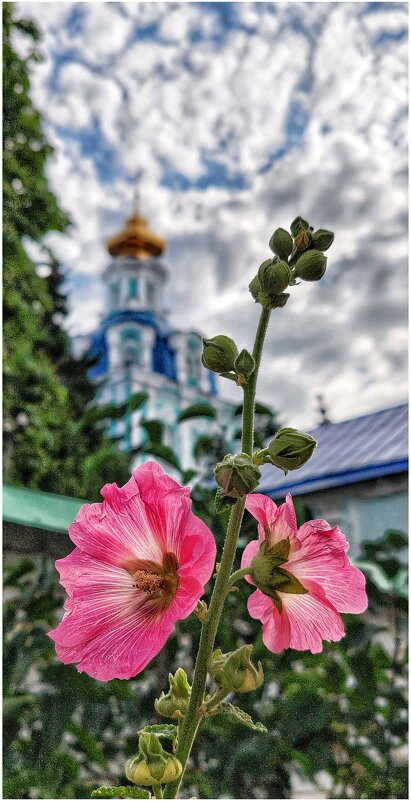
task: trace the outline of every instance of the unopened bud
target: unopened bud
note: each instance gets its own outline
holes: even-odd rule
[[[271,299],[270,306],[271,309],[278,308],[283,308],[287,302],[290,296],[289,293],[281,293],[281,294],[273,296]]]
[[[260,292],[262,291],[258,276],[255,276],[252,280],[249,285],[249,290],[252,296],[256,302],[258,301]]]
[[[321,279],[326,271],[327,259],[323,254],[323,253],[317,250],[308,250],[301,255],[294,268],[293,277],[308,281],[316,281]]]
[[[311,457],[317,445],[316,440],[311,436],[292,428],[282,428],[276,434],[274,438],[268,445],[268,452],[272,462],[286,473],[291,470],[297,469],[304,465]]]
[[[255,369],[255,363],[253,358],[251,354],[244,348],[240,353],[236,359],[234,364],[234,368],[239,378],[244,378],[245,382]]]
[[[219,373],[228,372],[234,369],[234,362],[238,355],[238,349],[234,341],[230,338],[224,335],[219,335],[209,339],[203,339],[203,345],[202,362],[203,366],[212,371]]]
[[[243,453],[239,454],[227,454],[222,461],[216,465],[214,471],[215,479],[226,495],[233,498],[238,499],[253,491],[258,485],[261,475],[259,468],[253,462],[251,458],[246,454]]]
[[[301,230],[295,238],[294,243],[295,247],[297,251],[305,251],[309,246],[311,242],[311,236],[309,231],[305,230]]]
[[[269,247],[281,260],[286,261],[292,252],[293,246],[293,240],[289,233],[284,228],[277,228],[274,232],[269,242]]]
[[[312,234],[312,244],[315,249],[322,252],[328,249],[332,244],[334,240],[334,233],[330,231],[323,229],[319,229]]]
[[[159,699],[155,699],[154,706],[157,713],[165,717],[176,719],[183,717],[186,714],[190,698],[191,688],[188,682],[186,672],[180,667],[176,672],[174,676],[169,672],[169,690],[167,694],[162,692]]]
[[[271,297],[272,296],[280,294],[287,288],[291,280],[291,272],[288,264],[284,261],[275,262],[268,260],[263,262],[258,271],[258,278],[263,291]]]
[[[249,692],[255,690],[262,684],[264,677],[262,666],[259,661],[257,669],[251,661],[252,645],[245,645],[235,651],[224,654],[219,649],[213,652],[210,658],[208,668],[210,673],[214,680],[220,687],[228,692],[232,691],[239,692]]]
[[[182,766],[178,759],[172,755],[164,751],[158,738],[152,733],[144,732],[139,739],[139,755],[128,760],[125,766],[125,771],[127,779],[135,784],[142,786],[152,786],[172,782],[180,777],[182,772]]]
[[[292,236],[295,238],[299,233],[300,231],[304,230],[309,231],[310,227],[309,223],[301,217],[296,217],[291,224],[290,228]]]

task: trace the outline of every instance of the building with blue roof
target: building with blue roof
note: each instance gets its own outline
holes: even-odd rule
[[[210,418],[194,418],[177,429],[177,420],[180,413],[191,405],[209,403],[218,414],[219,426],[228,426],[232,418],[233,406],[218,396],[214,374],[201,365],[202,337],[197,331],[182,332],[170,326],[165,309],[165,291],[168,279],[168,271],[162,258],[167,243],[148,229],[147,222],[135,209],[122,231],[108,241],[107,246],[111,259],[103,275],[106,288],[107,306],[106,315],[92,336],[77,338],[73,345],[76,355],[88,349],[95,361],[89,375],[98,383],[97,403],[122,405],[135,393],[145,391],[149,396],[145,405],[124,420],[111,422],[110,434],[119,438],[120,446],[128,450],[137,447],[146,435],[141,426],[143,420],[160,420],[166,430],[163,443],[175,451],[183,468],[187,469],[193,466],[192,447],[200,435],[213,433],[214,421]]]
[[[262,469],[262,479],[258,489],[278,502],[289,492],[303,501],[310,509],[314,518],[325,518],[332,525],[339,525],[351,542],[353,556],[358,550],[360,541],[379,538],[386,529],[395,528],[406,532],[408,520],[408,405],[404,404],[337,423],[325,422],[310,433],[317,441],[317,447],[311,460],[300,469],[285,476],[279,469],[265,464]]]

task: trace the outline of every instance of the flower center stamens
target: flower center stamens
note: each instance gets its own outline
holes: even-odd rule
[[[178,586],[178,561],[174,553],[166,553],[163,558],[161,564],[147,560],[139,560],[129,567],[131,573],[134,581],[134,587],[144,593],[147,599],[153,602],[162,609],[166,608],[175,596]]]

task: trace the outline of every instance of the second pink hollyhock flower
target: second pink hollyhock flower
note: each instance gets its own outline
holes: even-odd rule
[[[279,507],[269,498],[259,493],[248,496],[246,508],[258,520],[259,539],[249,543],[244,550],[241,567],[249,567],[258,554],[264,555],[255,562],[255,581],[248,577],[249,583],[260,583],[269,595],[258,589],[248,598],[248,609],[251,616],[262,621],[264,643],[269,650],[276,653],[288,648],[319,653],[322,649],[322,640],[338,642],[345,634],[341,613],[362,613],[367,607],[367,598],[365,590],[365,578],[361,571],[350,563],[346,553],[349,546],[343,533],[337,527],[332,529],[325,520],[313,520],[304,524],[298,529],[291,495],[287,496],[286,502]]]
[[[77,547],[70,555],[56,562],[61,581],[68,593],[63,620],[49,635],[55,642],[58,656],[66,664],[76,662],[78,670],[102,681],[108,681],[115,678],[128,679],[138,674],[161,649],[172,631],[177,620],[187,617],[195,608],[213,571],[216,553],[214,537],[206,525],[192,513],[189,490],[165,474],[160,465],[150,462],[138,468],[125,486],[120,489],[115,483],[102,488],[103,502],[83,506],[70,528],[70,537]]]

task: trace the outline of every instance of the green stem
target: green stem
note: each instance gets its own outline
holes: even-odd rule
[[[237,501],[232,508],[220,565],[206,618],[203,624],[197,656],[189,705],[180,732],[176,755],[183,767],[181,779],[165,786],[164,798],[176,798],[196,734],[204,715],[199,709],[203,703],[208,670],[207,665],[214,646],[215,639],[229,586],[230,577],[243,516],[246,497]],[[244,390],[244,398],[242,428],[242,451],[252,457],[254,436],[254,412],[256,385],[264,341],[270,315],[270,311],[262,308],[256,335],[253,353],[255,368]]]
[[[238,580],[250,574],[250,566],[248,566],[248,567],[240,569],[239,569],[233,573],[230,577],[228,587],[229,590]]]
[[[157,799],[162,799],[163,797],[162,789],[160,784],[156,784],[155,786],[154,784],[152,790],[153,788],[154,797]]]
[[[229,691],[228,691],[224,689],[220,689],[212,696],[206,704],[206,707],[207,711],[208,711],[218,704],[229,694]]]

